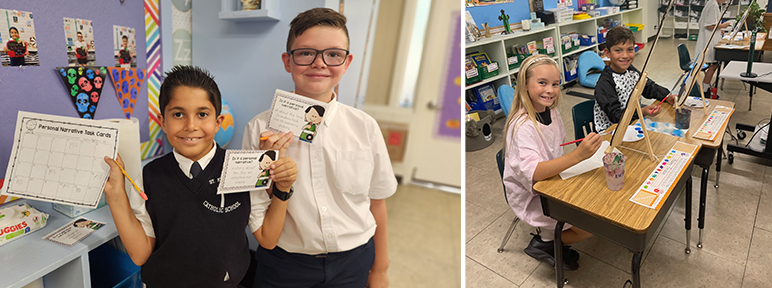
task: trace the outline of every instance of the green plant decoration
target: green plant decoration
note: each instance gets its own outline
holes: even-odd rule
[[[746,10],[751,9],[746,19],[746,23],[748,24],[748,29],[751,30],[756,29],[756,31],[767,32],[766,28],[764,26],[764,22],[762,19],[762,14],[766,11],[760,7],[754,0],[751,4],[741,11],[736,18],[737,25],[742,25],[742,23],[739,23],[743,14],[744,14]]]

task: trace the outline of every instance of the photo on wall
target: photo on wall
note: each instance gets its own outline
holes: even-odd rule
[[[64,17],[63,20],[64,30],[66,42],[66,51],[68,58],[68,66],[73,67],[79,66],[83,67],[88,66],[96,66],[94,42],[92,21],[88,20]]]
[[[2,43],[2,48],[0,51],[0,60],[3,66],[40,66],[39,61],[34,22],[32,13],[23,11],[0,9],[0,43]]]
[[[133,28],[114,25],[114,47],[115,67],[130,68],[137,68],[136,59],[135,29]]]

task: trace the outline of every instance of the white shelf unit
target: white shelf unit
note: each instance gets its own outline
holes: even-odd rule
[[[46,227],[0,247],[0,258],[6,264],[0,272],[0,287],[20,288],[42,277],[44,284],[46,288],[91,288],[90,268],[88,252],[119,235],[113,221],[108,205],[79,216],[107,224],[79,242],[72,246],[63,246],[41,238],[73,220],[63,214],[52,209],[52,203],[32,200],[19,200],[18,204],[26,202],[40,211],[49,214]]]
[[[279,21],[281,17],[278,11],[277,2],[268,0],[262,0],[260,9],[256,10],[241,10],[241,2],[237,0],[221,0],[221,10],[218,14],[219,19],[227,20],[237,22],[269,21]]]
[[[707,0],[675,0],[676,2],[668,13],[668,16],[663,25],[662,37],[673,37],[677,34],[686,34],[687,38],[680,39],[688,39],[689,34],[699,34],[699,20],[704,4]],[[736,18],[745,6],[749,6],[749,1],[739,0],[733,0],[723,19],[727,20]],[[662,0],[659,7],[663,7],[668,4],[669,0]],[[674,10],[681,10],[680,14],[675,14]],[[662,13],[659,13],[659,17],[662,17]]]
[[[621,20],[623,24],[630,23],[643,23],[643,7],[633,9],[627,10],[588,19],[568,21],[569,22],[551,24],[542,29],[507,35],[493,35],[489,38],[481,39],[475,42],[467,42],[465,46],[465,54],[473,52],[485,52],[489,57],[491,61],[498,61],[500,70],[498,75],[466,86],[465,89],[471,89],[487,83],[493,83],[496,89],[502,85],[511,85],[510,76],[519,72],[519,68],[510,70],[506,61],[507,53],[511,53],[511,46],[517,44],[524,45],[531,41],[540,41],[545,38],[552,36],[556,51],[554,59],[558,62],[561,73],[562,84],[567,84],[564,80],[564,70],[562,58],[587,51],[598,52],[599,42],[589,46],[582,46],[577,50],[571,51],[563,54],[560,45],[560,33],[574,32],[597,36],[597,28],[604,25],[606,19],[615,20]],[[637,42],[645,42],[644,34],[641,30],[634,33]]]

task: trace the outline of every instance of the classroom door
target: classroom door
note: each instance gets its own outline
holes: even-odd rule
[[[461,113],[460,102],[461,92],[460,81],[461,69],[460,14],[456,1],[432,1],[425,38],[419,74],[415,91],[414,120],[409,137],[419,138],[413,141],[413,169],[412,181],[423,181],[457,187],[461,187],[461,140],[461,127],[460,123]]]

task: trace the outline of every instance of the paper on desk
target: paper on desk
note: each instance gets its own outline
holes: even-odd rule
[[[604,150],[610,145],[609,141],[603,141],[600,147],[593,156],[565,170],[559,174],[562,179],[567,179],[584,173],[598,168],[603,167],[602,157],[605,155]],[[618,149],[614,148],[614,152],[621,153]]]

